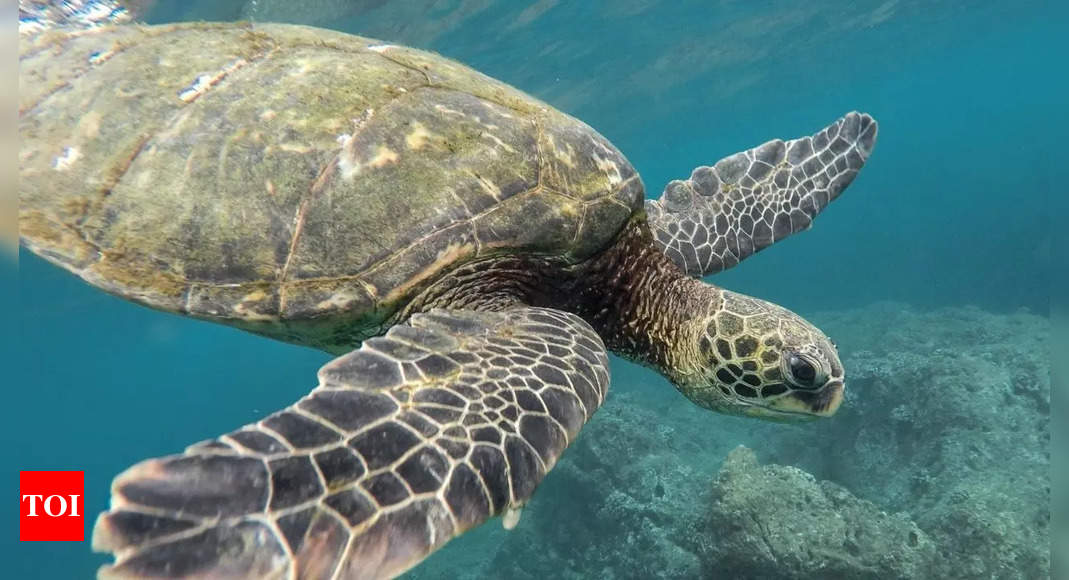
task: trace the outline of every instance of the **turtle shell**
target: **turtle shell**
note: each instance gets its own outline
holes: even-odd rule
[[[231,324],[282,339],[330,348],[375,334],[394,312],[441,274],[462,263],[503,254],[532,253],[580,261],[605,248],[643,201],[642,183],[624,156],[592,128],[513,88],[439,55],[335,32],[299,26],[198,23],[149,27],[123,26],[86,31],[46,33],[20,45],[20,233],[25,246],[107,291],[155,308]]]

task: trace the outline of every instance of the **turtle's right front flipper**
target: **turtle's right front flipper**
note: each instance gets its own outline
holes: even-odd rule
[[[722,159],[713,166],[696,168],[689,179],[670,181],[659,199],[645,201],[648,219],[658,247],[682,269],[692,276],[704,276],[732,267],[751,255],[790,235],[809,228],[813,219],[851,183],[873,150],[877,134],[877,122],[868,114],[851,112],[815,134],[785,142],[778,139]]]
[[[319,387],[292,407],[215,440],[195,445],[180,455],[144,461],[114,480],[111,510],[99,516],[93,536],[94,549],[115,553],[116,564],[101,569],[104,578],[254,577],[263,578],[382,578],[400,574],[455,536],[497,514],[520,508],[603,400],[608,386],[607,356],[599,336],[580,318],[550,309],[524,308],[498,313],[439,311],[418,315],[321,368]]]

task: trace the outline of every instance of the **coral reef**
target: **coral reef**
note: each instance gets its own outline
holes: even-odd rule
[[[1049,439],[1050,381],[1048,360],[1049,319],[1025,313],[994,314],[967,307],[922,312],[899,304],[877,304],[865,308],[819,314],[810,317],[838,342],[848,371],[847,399],[836,418],[813,423],[784,425],[717,415],[696,408],[651,373],[614,360],[614,383],[608,400],[537,492],[516,529],[508,533],[492,523],[457,540],[412,573],[412,577],[609,578],[1041,578],[1050,576]],[[735,450],[742,443],[770,465],[758,465],[751,451]]]

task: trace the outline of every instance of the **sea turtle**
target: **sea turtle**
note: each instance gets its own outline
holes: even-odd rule
[[[215,322],[341,355],[318,370],[318,386],[291,407],[177,455],[141,462],[115,478],[110,509],[95,522],[93,547],[116,555],[103,577],[387,577],[402,573],[453,537],[498,514],[514,526],[520,509],[607,395],[609,350],[659,371],[693,402],[710,410],[780,420],[828,416],[841,404],[845,375],[833,344],[821,331],[787,309],[705,283],[697,278],[726,268],[803,228],[852,181],[875,145],[877,125],[868,114],[850,113],[809,138],[770,141],[668,184],[660,200],[645,200],[643,184],[624,156],[592,128],[501,82],[435,54],[335,32],[291,25],[195,23],[44,32],[20,46],[20,229],[24,246],[107,292],[157,309]]]

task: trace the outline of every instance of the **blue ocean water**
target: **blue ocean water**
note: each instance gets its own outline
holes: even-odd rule
[[[691,169],[772,138],[808,135],[848,110],[864,110],[880,120],[880,141],[868,165],[844,196],[823,213],[810,231],[783,242],[710,281],[776,302],[808,316],[892,301],[921,309],[971,305],[992,313],[1030,312],[1048,317],[1051,278],[1051,199],[1065,194],[1066,165],[1056,157],[1069,126],[1064,110],[1068,84],[1056,70],[1065,55],[1061,34],[1069,14],[1065,3],[877,0],[857,2],[624,1],[582,2],[437,1],[313,2],[297,15],[282,2],[158,1],[145,16],[150,23],[202,19],[290,19],[435,50],[516,86],[582,119],[613,141],[641,172],[649,197],[657,197],[667,180],[687,177]],[[140,459],[174,452],[288,405],[315,385],[315,371],[328,355],[129,305],[99,292],[23,250],[19,257],[15,334],[6,386],[8,415],[2,426],[9,498],[14,496],[18,470],[77,469],[86,472],[86,514],[105,509],[111,477]],[[16,543],[14,522],[3,554],[11,578],[73,578],[90,576],[106,559],[90,553],[88,543]],[[664,408],[663,425],[671,428],[684,400],[653,372],[614,360],[613,396],[630,393],[647,406]],[[505,537],[495,524],[453,542],[418,572],[429,575]],[[554,488],[552,473],[541,491],[567,502],[568,489]],[[708,424],[740,428],[738,419],[707,416]],[[712,452],[700,460],[718,466],[724,453]]]

